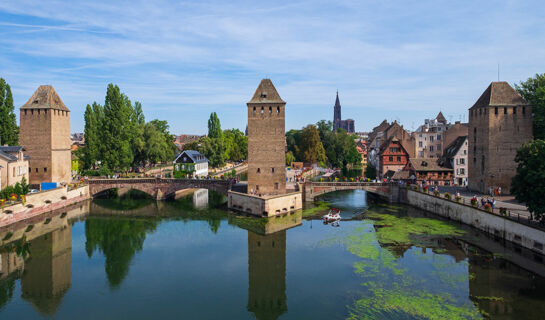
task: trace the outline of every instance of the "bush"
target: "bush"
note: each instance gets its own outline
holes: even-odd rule
[[[451,200],[451,194],[447,192],[444,194],[444,196],[447,200]]]
[[[438,197],[439,195],[440,197],[440,193],[439,190],[434,190],[434,195]]]
[[[424,186],[423,188],[423,192],[426,193],[428,193],[429,189],[428,186]]]
[[[471,199],[471,202],[472,206],[476,207],[478,205],[478,201],[475,199]]]
[[[457,202],[461,202],[462,197],[458,195],[457,197],[456,195],[456,200]]]
[[[485,203],[484,208],[486,211],[490,212],[492,211],[492,207],[489,203]]]

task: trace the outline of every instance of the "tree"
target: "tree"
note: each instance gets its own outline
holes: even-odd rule
[[[205,137],[201,139],[200,144],[198,151],[205,155],[208,159],[211,167],[220,167],[225,165],[225,146],[222,139]]]
[[[368,163],[365,169],[365,170],[364,174],[366,178],[375,179],[377,175],[376,169],[372,164]]]
[[[296,159],[297,160],[301,160],[302,158],[300,154],[300,145],[299,147],[301,130],[297,130],[293,129],[286,132],[286,138],[287,148],[288,152],[292,152],[292,154]]]
[[[221,126],[220,121],[215,111],[213,114],[212,112],[208,121],[208,137],[211,138],[223,138],[223,133],[221,129]]]
[[[10,86],[6,82],[3,78],[0,78],[0,145],[18,145],[18,139],[19,129],[16,122],[16,117],[14,111],[13,99]]]
[[[286,165],[290,166],[292,163],[296,161],[296,160],[295,156],[294,156],[292,151],[288,151],[286,154]]]
[[[132,112],[132,120],[131,118],[133,134],[132,148],[132,152],[134,156],[132,167],[138,167],[146,162],[145,152],[144,147],[145,149],[146,142],[144,138],[144,132],[146,123],[142,108],[141,102],[135,102],[134,108],[134,112]],[[167,127],[168,130],[168,124]]]
[[[225,158],[231,161],[239,161],[247,159],[248,149],[248,139],[241,130],[235,129],[228,129],[230,130],[225,130],[223,134],[226,151],[226,155]]]
[[[83,165],[85,169],[89,169],[93,167],[97,161],[101,158],[101,127],[102,119],[100,119],[102,112],[102,107],[95,102],[94,101],[93,106],[87,105],[84,115],[85,124],[84,128],[85,146],[81,152]]]
[[[27,194],[30,192],[30,186],[27,182],[26,178],[23,174],[23,176],[20,183],[22,191],[22,194],[26,195]]]
[[[319,133],[317,129],[314,125],[308,125],[301,131],[300,144],[300,150],[302,157],[302,161],[312,163],[325,162],[326,160],[325,151],[320,138]]]
[[[526,81],[515,85],[516,90],[520,93],[525,100],[531,104],[534,116],[533,118],[534,128],[534,138],[536,139],[545,140],[545,73],[543,74],[536,74],[534,78],[530,78]]]
[[[538,218],[541,218],[545,211],[545,181],[545,148],[545,140],[534,140],[523,145],[517,152],[515,159],[518,165],[516,174],[511,183],[511,191],[515,196],[518,201],[525,203],[529,211]]]

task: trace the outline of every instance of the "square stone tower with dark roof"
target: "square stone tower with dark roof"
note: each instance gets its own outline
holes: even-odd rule
[[[507,82],[492,82],[477,101],[469,110],[469,122],[468,179],[470,189],[488,193],[490,187],[494,188],[501,187],[503,193],[509,193],[512,178],[516,173],[516,164],[514,160],[518,149],[533,138],[533,131],[532,108]]]
[[[285,107],[286,103],[282,100],[270,79],[263,79],[256,90],[252,99],[247,103],[248,111],[248,194],[267,195],[281,194],[285,193],[286,186],[285,163]]]
[[[25,148],[25,154],[30,157],[29,166],[30,184],[37,184],[44,182],[50,182],[67,183],[71,181],[71,169],[70,112],[51,85],[41,85],[34,93],[26,103],[20,109],[20,129],[19,144]]]

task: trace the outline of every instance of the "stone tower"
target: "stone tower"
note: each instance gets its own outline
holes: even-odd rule
[[[337,91],[335,104],[334,107],[334,108],[333,129],[336,130],[341,127],[341,107],[338,94],[338,91]]]
[[[71,167],[70,112],[51,85],[43,85],[38,88],[27,102],[20,109],[20,131],[19,144],[25,148],[25,152],[29,157],[30,184],[38,184],[42,182],[62,182],[67,183],[71,181]]]
[[[281,194],[285,193],[285,104],[287,103],[282,100],[270,79],[263,79],[256,90],[252,99],[247,103],[248,111],[248,193],[253,193],[259,195],[266,195]]]
[[[512,178],[516,173],[515,157],[517,149],[533,138],[533,131],[532,108],[507,82],[492,82],[477,101],[469,110],[469,144],[468,167],[469,189],[476,190],[487,194],[490,188],[502,187],[502,193],[509,193]]]

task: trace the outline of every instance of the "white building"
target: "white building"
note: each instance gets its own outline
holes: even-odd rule
[[[443,153],[443,146],[444,134],[450,127],[441,111],[435,119],[425,119],[425,124],[419,127],[413,134],[416,145],[415,147],[417,158],[440,158]]]
[[[174,166],[174,172],[181,172],[188,175],[190,178],[204,177],[208,176],[208,159],[198,151],[190,150],[185,150],[177,156],[173,162]]]
[[[454,170],[454,185],[461,186],[467,186],[468,182],[468,136],[461,136],[456,139],[448,146],[445,148],[445,152],[443,156],[444,162],[445,160],[445,165]]]

